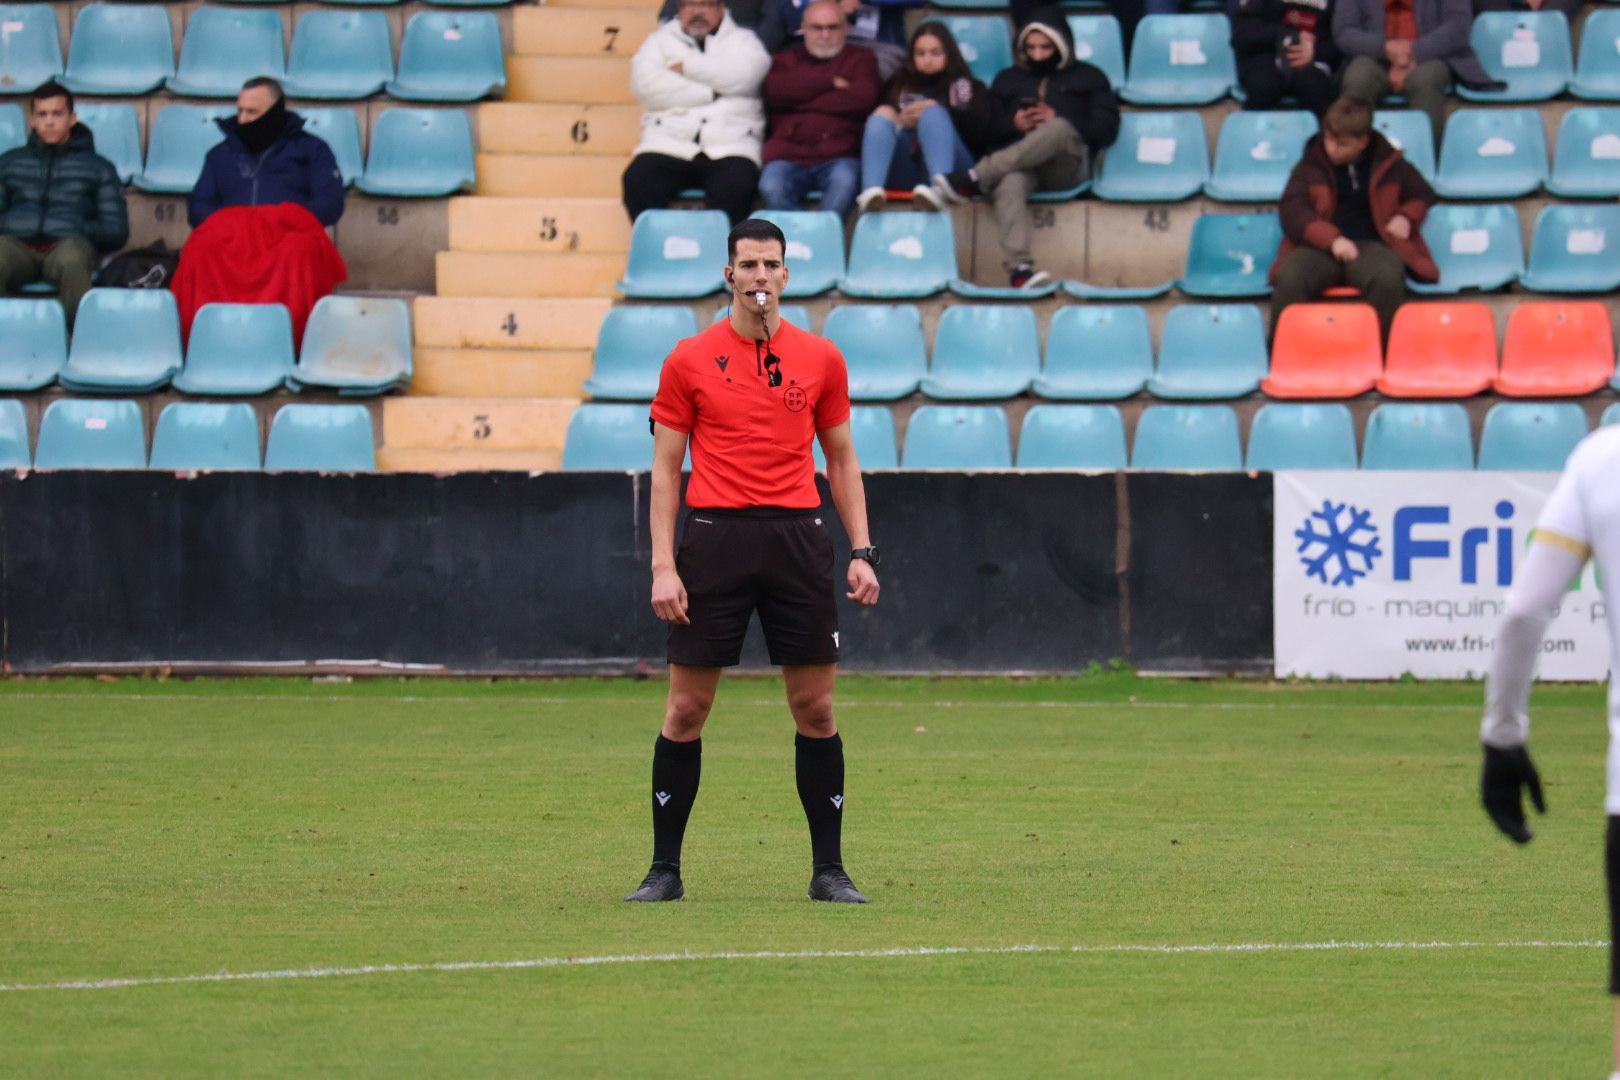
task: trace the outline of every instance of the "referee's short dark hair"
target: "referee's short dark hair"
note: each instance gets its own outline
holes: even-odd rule
[[[766,241],[775,240],[781,247],[785,258],[786,245],[785,236],[780,228],[770,221],[758,218],[748,218],[734,226],[728,235],[728,264],[735,261],[738,243],[743,240]]]

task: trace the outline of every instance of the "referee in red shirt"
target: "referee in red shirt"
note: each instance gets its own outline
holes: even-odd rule
[[[853,545],[847,568],[848,598],[866,607],[878,602],[877,549],[871,545],[861,473],[852,441],[846,366],[835,345],[781,320],[778,301],[789,277],[783,233],[771,222],[748,218],[730,232],[725,276],[733,294],[730,317],[676,346],[664,363],[651,414],[655,444],[651,494],[652,607],[667,624],[670,683],[662,730],[655,744],[652,774],[654,850],[652,868],[628,901],[670,901],[684,897],[679,858],[684,830],[699,787],[702,733],[724,667],[737,665],[750,617],[758,610],[772,663],[782,666],[788,705],[796,725],[796,780],[811,836],[813,870],[808,893],[812,900],[866,904],[843,868],[840,848],[845,759],[832,708],[839,644],[834,578],[836,558],[815,483],[812,439],[821,439],[832,498]],[[682,462],[690,440],[692,465],[687,518],[679,547],[675,545]]]

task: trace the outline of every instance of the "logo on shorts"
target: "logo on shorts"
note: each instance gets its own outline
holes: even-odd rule
[[[832,633],[833,642],[834,640],[835,649],[840,647],[840,643],[839,638],[840,632],[836,631]]]
[[[729,365],[730,357],[722,355],[714,358],[714,360],[721,372],[724,373]]]
[[[792,412],[802,411],[808,403],[807,396],[801,387],[790,385],[784,393],[784,403],[788,410]]]

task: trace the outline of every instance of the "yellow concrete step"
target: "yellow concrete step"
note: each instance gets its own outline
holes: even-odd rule
[[[513,198],[465,197],[452,199],[449,205],[449,241],[451,250],[471,251],[552,252],[628,253],[631,226],[622,204],[615,198]]]
[[[383,446],[377,450],[378,471],[385,473],[422,473],[443,474],[465,472],[547,472],[560,470],[562,453],[560,449],[507,450],[453,450],[420,448],[398,449]]]
[[[491,297],[611,297],[616,295],[615,284],[623,275],[626,260],[623,255],[582,253],[507,253],[446,251],[436,255],[437,293],[442,296]]]
[[[544,6],[521,5],[513,10],[512,53],[541,56],[630,57],[657,25],[657,8],[650,4],[643,7],[561,7],[549,4]]]
[[[418,348],[414,354],[414,375],[409,391],[412,395],[450,397],[584,397],[583,384],[592,372],[592,350],[551,350]]]
[[[592,104],[634,104],[636,100],[630,89],[630,59],[591,57],[541,57],[512,55],[507,58],[508,88],[506,95],[508,101]]]
[[[617,195],[622,191],[622,175],[630,160],[629,156],[540,155],[527,154],[477,154],[477,193],[481,195],[507,197],[555,196],[575,198]]]
[[[413,303],[413,329],[417,357],[425,349],[594,350],[598,330],[613,302],[608,299],[588,298],[507,299],[484,297],[421,296]]]
[[[382,445],[391,449],[451,449],[484,451],[541,450],[561,450],[569,420],[580,401],[573,398],[424,397],[387,397],[383,403]]]
[[[477,112],[479,148],[487,154],[502,153],[600,155],[627,157],[640,142],[642,109],[637,105],[540,104],[528,102],[503,101],[480,104]]]

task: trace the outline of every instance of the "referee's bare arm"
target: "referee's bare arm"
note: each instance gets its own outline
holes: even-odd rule
[[[827,464],[827,477],[832,498],[853,548],[863,548],[871,545],[862,477],[848,421],[818,433]],[[865,559],[851,559],[847,576],[850,591],[845,596],[863,606],[875,605],[878,601],[880,588],[875,569]]]
[[[652,552],[652,607],[659,618],[667,622],[689,624],[687,591],[676,570],[674,541],[680,498],[681,468],[688,440],[687,433],[654,422],[655,445],[651,477],[649,524]]]

